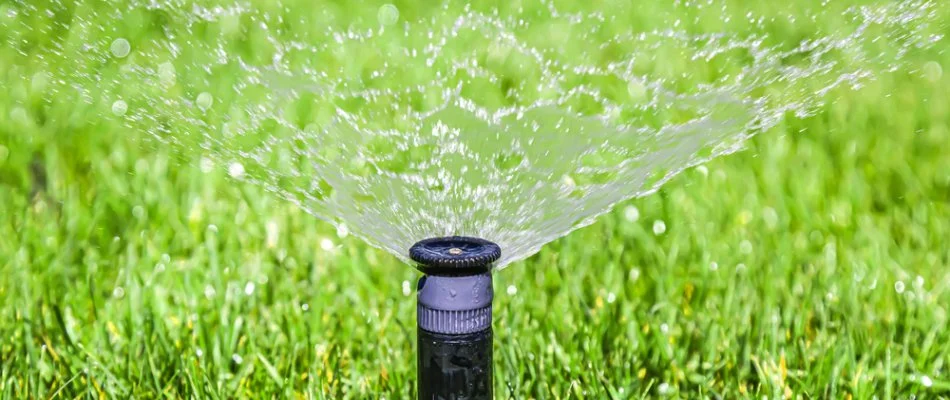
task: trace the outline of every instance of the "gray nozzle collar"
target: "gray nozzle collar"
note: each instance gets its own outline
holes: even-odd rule
[[[491,327],[491,306],[493,297],[492,278],[490,271],[479,275],[457,276],[443,276],[431,275],[422,277],[419,281],[417,293],[418,305],[418,323],[420,328],[432,332],[450,334],[461,334],[478,332]]]

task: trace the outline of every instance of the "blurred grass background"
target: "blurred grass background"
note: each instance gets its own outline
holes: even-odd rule
[[[938,398],[950,396],[950,332],[946,323],[950,298],[950,95],[945,44],[910,55],[908,69],[883,74],[860,90],[839,90],[813,118],[790,120],[752,140],[748,150],[685,172],[656,195],[625,202],[594,224],[546,246],[541,253],[496,275],[495,329],[497,398],[645,398],[663,396],[690,398]],[[107,2],[0,2],[0,69],[0,372],[0,398],[412,398],[415,371],[413,269],[254,187],[229,180],[223,170],[202,171],[197,161],[142,142],[144,135],[109,118],[109,99],[83,104],[68,96],[50,96],[52,70],[111,68],[52,60],[44,46],[71,35],[58,24],[90,10],[117,6]],[[563,5],[568,9],[608,8],[648,27],[656,14],[682,11],[682,7],[578,2]],[[352,4],[319,3],[338,22],[373,20],[381,3]],[[403,20],[448,12],[413,3],[396,3]],[[152,28],[131,23],[109,28],[134,44]],[[812,25],[776,24],[774,35],[794,37]],[[301,1],[288,1],[293,10],[317,6]],[[829,14],[821,28],[834,30],[834,15]],[[275,8],[273,1],[254,0],[255,7]],[[691,29],[730,30],[729,25]],[[529,6],[513,1],[508,10]]]

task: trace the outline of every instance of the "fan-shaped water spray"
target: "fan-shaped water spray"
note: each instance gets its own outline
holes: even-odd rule
[[[737,151],[746,139],[779,123],[786,115],[807,116],[835,89],[859,86],[875,73],[897,69],[904,54],[939,40],[933,2],[907,1],[843,7],[829,2],[807,6],[776,5],[745,10],[713,1],[673,3],[669,20],[638,20],[636,6],[619,2],[594,11],[560,10],[548,3],[510,5],[502,9],[447,5],[427,12],[386,5],[371,9],[364,21],[342,25],[330,4],[315,10],[309,2],[290,1],[254,6],[240,2],[195,3],[181,0],[149,0],[124,4],[108,15],[86,13],[80,4],[17,2],[5,9],[7,23],[32,24],[53,40],[39,44],[26,37],[11,37],[8,43],[50,75],[55,96],[72,96],[180,151],[204,157],[237,177],[256,184],[400,257],[419,239],[456,235],[482,237],[497,243],[505,250],[498,267],[531,255],[546,243],[588,223],[619,201],[653,192],[678,172],[717,156]],[[140,38],[113,37],[113,27],[134,23],[152,28]],[[42,62],[52,56],[76,59],[69,70],[49,70]],[[829,19],[836,20],[834,32],[815,29]],[[709,30],[731,19],[730,31]],[[774,37],[801,37],[790,44]],[[795,34],[772,35],[775,30],[791,31]]]

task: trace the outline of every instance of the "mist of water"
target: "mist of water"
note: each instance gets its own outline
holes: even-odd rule
[[[543,245],[589,223],[620,201],[651,193],[682,170],[738,150],[750,136],[772,128],[788,116],[806,117],[837,92],[858,88],[876,74],[900,69],[907,54],[940,41],[936,3],[919,0],[844,7],[829,2],[743,10],[717,2],[678,2],[647,17],[623,1],[597,10],[560,10],[547,2],[496,9],[447,5],[429,14],[385,5],[349,22],[341,8],[313,9],[308,1],[195,3],[179,0],[138,0],[108,8],[20,1],[2,10],[11,25],[53,38],[37,45],[28,37],[11,37],[6,45],[50,75],[54,96],[72,96],[179,152],[205,157],[237,178],[253,183],[403,259],[412,243],[433,236],[464,235],[486,238],[502,245],[501,267],[533,254]]]

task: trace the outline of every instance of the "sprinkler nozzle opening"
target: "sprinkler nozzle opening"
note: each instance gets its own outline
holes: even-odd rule
[[[496,244],[484,239],[460,236],[445,237],[425,239],[414,244],[409,250],[410,259],[418,263],[417,268],[425,274],[447,274],[451,275],[481,273],[491,270],[491,263],[499,259],[501,255],[501,248]]]

